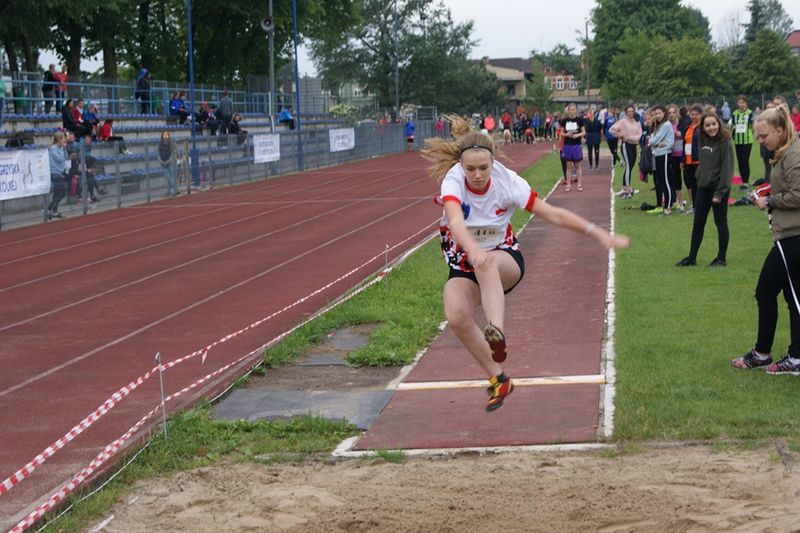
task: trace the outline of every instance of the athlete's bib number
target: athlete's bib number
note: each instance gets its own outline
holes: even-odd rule
[[[505,235],[503,228],[495,227],[475,227],[473,228],[469,228],[470,233],[477,244],[483,248],[490,248],[502,243],[504,239]]]
[[[685,143],[684,152],[684,153],[690,156],[691,156],[692,152],[692,144],[690,143],[686,144]]]
[[[735,133],[739,134],[743,134],[747,132],[747,124],[736,124],[735,131]]]
[[[575,132],[578,130],[578,126],[577,122],[567,121],[565,125],[565,130],[568,132]]]

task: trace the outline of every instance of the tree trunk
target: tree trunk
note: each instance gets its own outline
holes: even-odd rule
[[[151,28],[149,27],[150,11],[150,0],[143,0],[139,2],[138,19],[138,44],[139,50],[140,68],[144,68],[151,69],[153,59],[149,44]]]
[[[118,78],[117,54],[113,43],[107,43],[103,45],[102,53],[103,57],[103,78],[105,82],[113,84],[117,83]]]
[[[75,98],[80,95],[80,85],[81,75],[80,66],[82,51],[82,32],[77,26],[71,29],[68,40],[69,46],[66,63],[68,68],[68,82],[67,93],[68,97]]]
[[[19,66],[17,54],[13,44],[7,39],[3,39],[3,46],[5,49],[9,62],[9,70],[12,72],[19,72]]]
[[[25,34],[21,34],[21,44],[25,62],[25,70],[28,72],[35,73],[39,71],[38,62],[38,53],[31,45],[29,40]]]

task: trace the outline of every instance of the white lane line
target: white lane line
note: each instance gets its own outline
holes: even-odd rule
[[[604,438],[609,438],[613,436],[614,429],[615,399],[616,390],[615,347],[616,297],[615,279],[616,261],[615,249],[611,248],[608,254],[607,280],[605,321],[606,325],[605,340],[602,350],[601,359],[607,383],[601,389],[600,419],[598,423],[598,435]],[[615,233],[615,208],[616,194],[614,194],[614,169],[613,164],[611,169],[610,206],[610,216],[609,229],[610,233]]]
[[[604,376],[600,374],[594,375],[555,376],[545,377],[513,377],[512,380],[515,387],[526,386],[561,385],[566,384],[605,384],[606,380]],[[425,390],[448,389],[471,388],[483,388],[487,387],[487,380],[482,379],[480,380],[469,380],[426,382],[409,382],[401,383],[397,386],[397,390]]]

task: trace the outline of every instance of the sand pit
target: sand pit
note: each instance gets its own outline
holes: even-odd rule
[[[751,451],[716,451],[706,445],[642,450],[618,455],[606,453],[520,453],[408,459],[401,465],[374,459],[356,459],[268,465],[229,463],[142,481],[112,509],[113,518],[102,531],[125,533],[164,531],[218,532],[223,531],[335,532],[383,531],[402,532],[463,532],[473,530],[538,531],[600,531],[604,532],[639,531],[800,531],[800,476],[796,476],[795,456],[780,446]]]

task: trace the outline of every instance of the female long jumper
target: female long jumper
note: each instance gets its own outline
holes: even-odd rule
[[[499,150],[490,136],[472,130],[466,118],[450,116],[452,140],[437,138],[427,139],[423,156],[434,163],[429,173],[441,183],[441,201],[443,208],[440,230],[443,253],[451,272],[444,289],[444,309],[448,323],[464,346],[487,373],[489,380],[487,412],[502,407],[505,398],[513,391],[513,384],[500,365],[506,359],[506,339],[504,334],[505,296],[523,279],[524,261],[510,223],[511,217],[516,209],[525,209],[552,224],[594,237],[605,248],[627,248],[630,242],[626,236],[609,234],[606,230],[565,209],[553,206],[540,199],[524,179],[494,159]],[[475,321],[473,313],[481,305],[488,322],[481,329]]]

